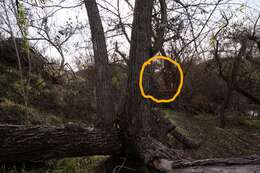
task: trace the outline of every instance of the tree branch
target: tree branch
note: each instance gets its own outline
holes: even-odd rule
[[[161,23],[160,23],[158,28],[157,31],[155,39],[155,42],[153,48],[153,53],[155,54],[162,49],[162,48],[164,41],[164,35],[167,24],[167,6],[165,0],[159,0],[159,1],[161,8]]]

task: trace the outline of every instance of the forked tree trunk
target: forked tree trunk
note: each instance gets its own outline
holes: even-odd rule
[[[139,74],[141,67],[144,62],[150,58],[151,44],[151,25],[152,11],[153,1],[149,0],[136,0],[135,7],[134,12],[135,10],[134,17],[132,27],[131,43],[129,61],[129,69],[127,85],[127,90],[126,103],[124,109],[124,114],[122,114],[120,118],[121,124],[119,125],[125,129],[126,138],[130,137],[134,139],[139,135],[148,135],[150,130],[149,128],[151,112],[150,101],[144,99],[141,94],[138,86],[139,80]],[[148,90],[149,84],[149,74],[145,73],[143,77],[143,81],[147,81],[144,84],[144,88]]]
[[[124,138],[124,142],[128,144],[122,147],[129,148],[125,151],[130,151],[129,155],[134,154],[142,158],[145,163],[152,163],[154,158],[159,157],[175,159],[179,158],[177,152],[173,150],[168,148],[159,141],[157,139],[158,136],[166,136],[166,134],[159,134],[161,129],[160,122],[156,122],[156,118],[152,115],[151,108],[151,101],[143,98],[140,92],[138,82],[139,84],[139,76],[141,67],[144,62],[149,59],[153,55],[151,41],[151,35],[152,29],[151,24],[152,16],[153,0],[136,0],[135,2],[134,15],[132,27],[131,43],[129,61],[129,70],[127,86],[127,91],[126,102],[124,107],[124,111],[120,117],[120,127],[122,131]],[[149,80],[150,78],[149,73],[145,73],[143,77],[143,82],[145,90],[149,89]]]

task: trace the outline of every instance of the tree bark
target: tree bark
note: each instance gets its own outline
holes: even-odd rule
[[[211,159],[199,160],[187,162],[187,161],[175,163],[173,161],[172,165],[172,168],[180,168],[196,166],[222,166],[239,165],[259,165],[260,163],[260,157],[258,156],[247,156],[249,157],[231,158],[221,158]]]
[[[258,173],[260,172],[260,168],[259,165],[234,165],[230,166],[205,166],[199,167],[201,166],[195,167],[185,168],[179,169],[175,169],[171,171],[167,172],[170,173],[190,173],[194,172],[199,173]]]
[[[225,112],[226,110],[229,106],[230,101],[232,96],[233,88],[233,86],[229,83],[227,83],[227,93],[226,93],[224,101],[220,109],[219,114],[219,127],[221,128],[225,128],[226,124],[226,117]]]
[[[217,169],[221,166],[223,170],[229,170],[224,168],[226,167],[224,166],[235,166],[237,167],[243,165],[260,165],[260,156],[254,155],[255,156],[251,156],[236,158],[228,158],[224,159],[222,158],[210,159],[191,161],[181,161],[177,162],[173,161],[169,161],[165,159],[158,159],[154,160],[154,166],[159,170],[161,170],[167,172],[178,172],[182,173],[189,172],[193,172],[192,169],[193,168],[197,167],[196,172],[203,171],[201,172],[206,171],[211,167],[212,170],[214,170],[214,168]],[[182,168],[190,168],[186,171],[181,171]],[[208,171],[211,173],[211,172],[217,173],[217,171],[213,172],[215,171]],[[222,172],[220,170],[219,168],[218,172]]]
[[[228,108],[230,101],[232,97],[232,93],[235,88],[236,90],[237,80],[237,75],[239,71],[240,62],[242,58],[245,54],[246,52],[246,48],[247,44],[246,40],[242,40],[241,43],[241,47],[237,56],[237,57],[234,58],[233,63],[232,70],[230,75],[230,79],[229,79],[225,77],[224,76],[220,62],[218,52],[218,43],[217,41],[217,46],[215,54],[215,57],[218,63],[219,67],[219,75],[227,80],[225,80],[225,81],[227,85],[227,91],[224,102],[220,109],[219,115],[220,119],[219,126],[221,128],[225,128],[226,120],[225,114],[225,110]]]
[[[105,130],[97,129],[81,126],[74,124],[69,124],[62,127],[44,126],[27,127],[22,125],[0,125],[0,163],[14,163],[31,161],[35,162],[54,158],[75,157],[89,155],[113,155],[121,153],[122,149],[122,145],[120,142],[118,130]],[[170,172],[177,172],[181,168],[186,168],[191,167],[191,169],[200,166],[199,170],[207,170],[209,166],[227,166],[234,165],[232,166],[247,165],[260,165],[260,156],[253,156],[237,158],[217,159],[211,159],[191,161],[183,160],[177,160],[170,161],[165,159],[157,158],[153,159],[153,166],[158,170]],[[170,150],[153,138],[149,137],[145,137],[139,141],[143,145],[138,145],[143,155],[154,156],[157,152],[161,158],[162,153],[164,153],[166,157],[172,157],[171,155],[176,156],[176,150]]]
[[[130,142],[131,149],[128,150],[136,155],[140,152],[136,143],[140,138],[140,136],[144,136],[149,134],[149,119],[151,112],[150,102],[146,100],[142,97],[138,87],[139,77],[139,72],[143,63],[150,58],[151,44],[151,24],[152,10],[153,0],[136,0],[135,3],[133,24],[132,25],[131,43],[129,61],[129,69],[127,87],[126,103],[125,103],[123,111],[120,116],[120,126],[123,131],[124,140]],[[149,77],[145,72],[143,79],[144,81],[148,81]],[[148,82],[143,85],[146,90],[149,86],[149,82]]]
[[[26,161],[38,161],[56,158],[73,157],[83,156],[88,155],[107,155],[119,153],[121,148],[121,145],[118,131],[113,129],[111,130],[104,130],[86,127],[81,126],[73,124],[69,124],[62,127],[44,126],[27,127],[20,125],[0,125],[0,162],[5,163],[11,162],[14,163]]]
[[[151,41],[152,35],[152,29],[151,25],[153,1],[151,0],[136,0],[135,2],[134,15],[132,27],[131,44],[130,48],[128,81],[126,101],[123,113],[121,113],[120,122],[120,128],[121,128],[124,140],[123,144],[126,149],[128,155],[132,155],[139,156],[146,164],[151,163],[154,158],[159,157],[173,159],[179,159],[182,157],[179,151],[174,150],[167,147],[158,140],[162,136],[167,136],[164,134],[160,133],[163,121],[159,121],[152,113],[151,106],[151,101],[143,98],[140,92],[138,82],[139,84],[139,75],[142,64],[147,60],[153,56]],[[146,92],[150,87],[150,83],[149,68],[143,76],[143,85]]]
[[[95,65],[96,75],[96,96],[97,108],[98,126],[112,127],[114,120],[114,105],[112,101],[113,100],[111,94],[112,89],[111,74],[108,63],[109,63],[106,44],[103,27],[102,24],[96,0],[85,0],[85,4],[87,11],[91,32],[93,46],[94,54]]]
[[[125,111],[125,115],[120,119],[126,119],[122,121],[122,126],[127,129],[130,136],[134,136],[134,135],[139,133],[140,129],[144,130],[145,129],[150,130],[146,128],[149,121],[149,116],[151,115],[150,108],[150,102],[144,99],[141,94],[139,88],[139,72],[143,63],[150,58],[151,44],[151,26],[152,10],[153,0],[136,0],[135,4],[133,24],[132,25],[131,43],[129,61],[129,69],[127,85],[127,91],[128,91],[126,100]],[[149,81],[149,77],[146,72],[143,77],[143,81]],[[145,89],[149,88],[149,82],[144,82],[144,87]]]

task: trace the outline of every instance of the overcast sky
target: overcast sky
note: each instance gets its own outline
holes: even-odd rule
[[[83,25],[88,26],[87,14],[84,6],[70,9],[63,9],[55,13],[55,14],[48,22],[55,28],[51,28],[56,32],[55,29],[60,29],[60,27],[68,22],[72,22],[72,26],[73,25],[80,21]],[[83,49],[79,50],[72,46],[78,41],[82,48],[90,44],[90,33],[88,29],[86,29],[81,32],[83,33],[78,33],[68,41],[66,52],[65,50],[66,61],[72,64],[73,57],[77,56],[81,53],[85,53]],[[259,14],[260,10],[260,0],[234,0],[231,2],[238,3],[244,3],[252,8],[246,8],[244,13],[240,14],[237,19],[242,18],[243,15],[255,15]],[[50,57],[55,57],[59,60],[59,55],[55,49],[51,48],[51,45],[45,43],[43,44],[39,44],[40,48],[46,47],[46,55]],[[127,6],[124,1],[120,1],[121,16],[128,16],[131,12]],[[127,44],[125,39],[119,36],[119,43],[122,43],[120,48],[123,52],[128,53],[129,49],[129,45]],[[116,5],[117,0],[108,0],[110,3],[104,3],[103,0],[97,0],[101,5],[112,10],[114,8],[108,4]],[[78,1],[72,0],[66,0],[63,6],[69,6],[74,5]],[[103,18],[103,23],[105,30],[108,28],[109,21],[106,21],[107,18]],[[108,51],[111,47],[112,41],[109,39],[107,39]],[[42,10],[48,13],[56,9],[51,9],[45,8],[47,9]],[[102,17],[105,17],[104,13],[105,11],[100,7]],[[129,17],[124,20],[129,20],[130,23],[131,17]],[[34,34],[34,30],[30,30],[31,33]],[[89,55],[92,52],[87,52]],[[39,10],[38,8],[34,10]],[[219,16],[215,16],[216,18]],[[130,35],[130,31],[129,32]]]

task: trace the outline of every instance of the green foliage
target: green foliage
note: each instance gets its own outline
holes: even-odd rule
[[[103,156],[92,156],[92,157],[72,158],[67,158],[55,161],[56,160],[46,162],[46,167],[42,168],[38,168],[27,170],[29,169],[23,168],[21,172],[18,172],[16,168],[14,166],[14,168],[7,171],[6,172],[4,167],[0,168],[0,172],[3,173],[84,173],[95,172],[95,170],[99,169],[101,163],[107,159],[107,157]]]
[[[44,79],[40,77],[41,78],[38,78],[35,85],[36,85],[38,89],[42,89],[46,87],[46,83]]]
[[[245,4],[241,4],[239,8],[238,8],[241,13],[244,13],[246,8]]]
[[[213,35],[210,39],[210,45],[211,47],[215,47],[217,43],[216,37]]]
[[[112,65],[112,83],[113,87],[119,91],[122,91],[123,90],[123,86],[127,78],[127,74],[123,69],[122,71],[122,67],[114,65],[113,67]]]
[[[2,96],[2,98],[4,97],[8,99],[18,98],[17,99],[16,101],[19,102],[23,100],[21,100],[21,96],[20,94],[17,90],[17,87],[18,89],[20,85],[18,84],[20,80],[18,71],[12,68],[4,66],[0,64],[0,72],[1,70],[0,77],[0,99]]]
[[[260,131],[260,120],[256,119],[250,119],[244,116],[240,116],[236,118],[235,121],[233,119],[233,123],[236,122],[238,124],[247,128],[255,129],[259,129]]]
[[[12,67],[7,66],[0,64],[0,114],[3,116],[0,116],[0,123],[24,124],[25,120],[26,114],[28,114],[28,120],[30,124],[57,124],[63,121],[57,116],[53,116],[57,114],[57,113],[49,111],[48,107],[44,104],[51,104],[52,108],[58,107],[60,104],[62,108],[58,110],[60,111],[63,107],[67,107],[60,95],[61,95],[57,88],[56,90],[54,86],[37,74],[31,74],[31,81],[29,87],[24,80],[22,83],[19,76],[19,71]],[[29,99],[29,103],[27,107],[24,106],[24,102],[21,91],[26,88],[30,92]]]
[[[22,91],[26,89],[28,91],[32,94],[31,97],[36,97],[40,94],[39,93],[45,90],[47,85],[44,79],[39,75],[31,74],[31,80],[30,85],[27,85],[27,81],[25,80],[21,80],[19,74],[20,72],[14,68],[6,66],[0,64],[0,97],[9,99],[18,103],[22,103],[23,101],[24,100],[20,97],[22,96]]]
[[[26,115],[29,115],[28,119],[29,123],[30,124],[34,125],[41,124],[60,124],[62,121],[58,117],[51,114],[45,113],[36,109],[33,107],[25,107],[24,105],[16,103],[12,101],[5,98],[2,98],[0,102],[0,116],[0,121],[1,123],[20,124],[25,124],[25,119]]]
[[[76,159],[70,158],[66,158],[68,159],[63,159],[58,161],[56,165],[56,169],[55,169],[51,172],[56,173],[78,173],[80,168],[79,167],[78,160]]]
[[[24,7],[21,1],[18,5],[18,20],[17,22],[19,27],[20,27],[23,37],[23,44],[24,48],[28,50],[29,48],[28,33],[28,21],[25,8]]]
[[[85,82],[81,81],[76,81],[69,84],[63,85],[57,85],[52,83],[48,78],[44,78],[40,74],[32,72],[30,76],[30,85],[26,85],[26,81],[21,81],[19,76],[20,72],[14,67],[7,65],[8,64],[3,65],[0,60],[0,97],[1,111],[2,115],[1,123],[8,119],[8,122],[12,122],[15,124],[23,124],[24,120],[25,112],[24,102],[21,91],[25,89],[29,92],[28,113],[28,118],[31,124],[40,124],[44,123],[51,124],[56,124],[63,121],[73,121],[77,119],[88,122],[93,122],[94,118],[94,104],[92,99],[91,99],[93,92],[87,88]],[[6,100],[11,103],[12,104],[7,104]]]

